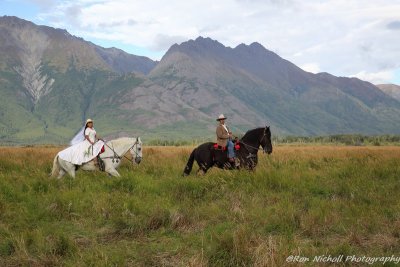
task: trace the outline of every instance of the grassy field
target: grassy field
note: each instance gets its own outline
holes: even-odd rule
[[[0,148],[0,266],[235,266],[287,266],[286,258],[292,254],[312,258],[317,255],[400,256],[400,146],[364,147],[332,146],[276,146],[272,155],[260,154],[260,163],[255,172],[237,171],[231,172],[214,169],[202,177],[191,176],[183,178],[181,174],[192,147],[144,147],[144,161],[138,166],[132,166],[126,160],[120,169],[121,178],[111,178],[103,173],[78,172],[76,179],[67,178],[56,180],[48,177],[54,156],[60,148],[53,147]],[[338,265],[350,265],[349,261]],[[308,265],[318,265],[314,261]]]

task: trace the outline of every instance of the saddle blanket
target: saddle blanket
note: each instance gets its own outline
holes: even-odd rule
[[[220,146],[216,143],[214,143],[213,148],[216,150],[220,150],[224,151],[228,149],[227,148],[226,146]],[[238,142],[237,141],[234,145],[234,148],[237,152],[240,148],[240,143]]]

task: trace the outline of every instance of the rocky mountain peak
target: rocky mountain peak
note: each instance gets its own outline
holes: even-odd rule
[[[107,49],[86,41],[82,38],[73,36],[63,29],[58,29],[46,26],[40,26],[28,21],[16,17],[4,16],[0,18],[0,61],[2,57],[7,65],[15,71],[23,81],[23,85],[35,105],[43,97],[51,92],[55,81],[54,73],[63,73],[70,69],[83,70],[98,70],[122,73],[126,73],[135,72],[145,74],[149,73],[158,63],[148,58],[132,55],[116,48]]]
[[[240,44],[234,48],[234,49],[238,51],[242,51],[246,50],[249,51],[266,52],[270,52],[264,46],[257,42],[254,42],[249,45],[243,44],[245,43]]]
[[[175,44],[169,49],[164,57],[170,54],[175,53],[182,53],[194,57],[200,57],[211,56],[209,55],[224,53],[224,50],[229,49],[219,42],[208,37],[206,38],[199,36],[195,40],[191,40],[184,42],[180,44]]]
[[[10,27],[16,27],[31,26],[35,26],[35,24],[29,21],[13,16],[1,16],[0,19],[0,24],[9,26]]]

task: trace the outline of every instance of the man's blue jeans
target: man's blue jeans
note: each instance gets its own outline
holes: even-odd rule
[[[229,139],[227,143],[228,155],[229,158],[233,158],[235,157],[234,146],[234,142],[233,144],[232,140]]]

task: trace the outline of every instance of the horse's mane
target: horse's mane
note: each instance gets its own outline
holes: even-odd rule
[[[247,131],[243,137],[240,139],[244,141],[252,139],[254,139],[255,134],[256,135],[257,135],[261,134],[258,132],[263,131],[264,131],[265,128],[264,127],[261,127],[253,129]]]
[[[121,138],[114,139],[107,141],[107,143],[112,142],[114,146],[115,145],[119,145],[127,142],[129,141],[127,140],[136,139],[136,137],[119,137]]]

